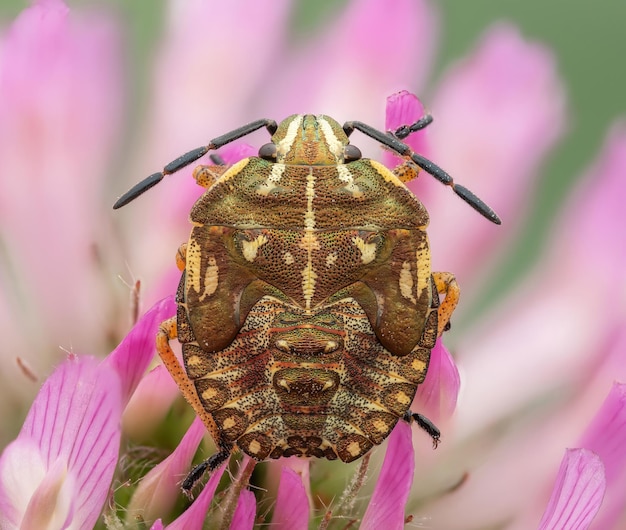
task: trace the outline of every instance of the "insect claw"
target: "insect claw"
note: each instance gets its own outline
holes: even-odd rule
[[[416,122],[410,125],[403,125],[396,129],[392,134],[392,135],[401,140],[407,137],[411,134],[420,130],[424,128],[433,122],[433,118],[431,114],[426,114]]]

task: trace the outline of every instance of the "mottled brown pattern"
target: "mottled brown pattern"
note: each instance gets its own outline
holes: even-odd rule
[[[409,407],[419,383],[423,381],[427,369],[430,350],[417,347],[408,355],[398,356],[385,349],[378,340],[364,311],[352,297],[343,298],[319,307],[313,315],[308,315],[282,295],[264,297],[255,304],[232,343],[218,353],[205,352],[194,341],[183,344],[183,356],[186,370],[195,386],[201,401],[219,427],[222,438],[218,443],[236,443],[242,451],[259,460],[284,456],[311,456],[349,461],[355,460],[384,440]],[[432,302],[427,323],[437,329],[436,309],[437,302]],[[433,333],[430,327],[423,334]]]

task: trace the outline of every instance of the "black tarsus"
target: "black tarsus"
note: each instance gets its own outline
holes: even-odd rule
[[[161,181],[164,176],[174,173],[197,160],[209,152],[236,140],[264,127],[272,136],[277,129],[277,124],[274,120],[266,119],[260,119],[245,125],[211,140],[208,145],[194,149],[177,158],[165,166],[161,172],[152,174],[148,177],[134,186],[117,200],[113,206],[114,210],[120,208],[138,197]]]
[[[403,420],[410,424],[414,422],[422,429],[432,438],[433,444],[433,448],[436,449],[440,442],[440,438],[441,434],[439,429],[433,424],[433,422],[423,415],[418,413],[414,413],[409,410],[403,415]]]
[[[431,114],[426,114],[416,122],[411,125],[405,125],[401,126],[395,130],[392,134],[397,138],[401,140],[407,137],[411,134],[420,130],[431,124],[433,122],[433,118]]]
[[[184,493],[189,497],[193,488],[198,481],[203,476],[206,471],[211,472],[213,471],[229,458],[233,449],[227,448],[222,448],[219,452],[214,454],[210,457],[194,467],[186,477],[181,486]]]
[[[413,132],[422,129],[432,122],[432,118],[428,114],[411,125],[398,127],[395,132],[385,133],[359,121],[351,121],[344,123],[343,129],[348,137],[353,131],[357,130],[379,142],[384,146],[411,160],[419,167],[444,184],[451,187],[456,194],[483,216],[495,224],[500,225],[501,221],[497,214],[485,203],[473,193],[463,186],[455,184],[451,176],[436,164],[422,156],[412,151],[410,147],[401,140]]]

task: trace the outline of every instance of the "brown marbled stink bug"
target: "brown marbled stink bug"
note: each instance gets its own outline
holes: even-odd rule
[[[114,204],[115,209],[127,204],[160,181],[208,153],[263,127],[272,135],[271,142],[262,146],[257,157],[246,158],[231,166],[198,166],[193,173],[198,183],[207,189],[189,213],[193,227],[188,242],[180,247],[177,258],[182,275],[177,294],[178,316],[162,323],[156,342],[159,354],[184,395],[216,441],[219,451],[193,471],[183,486],[189,488],[206,468],[213,469],[237,447],[257,460],[295,455],[354,461],[382,442],[400,419],[417,422],[437,443],[440,431],[424,417],[408,410],[419,384],[424,380],[434,342],[447,327],[460,293],[453,274],[432,272],[427,232],[428,212],[403,183],[415,178],[421,168],[446,185],[490,221],[500,225],[499,217],[473,193],[458,184],[443,170],[408,147],[401,139],[431,123],[430,116],[386,134],[356,120],[342,125],[326,115],[292,115],[279,124],[269,119],[258,120],[212,140],[209,144],[181,156],[128,191]],[[356,128],[406,160],[392,171],[374,160],[366,159],[347,138]],[[176,337],[182,344],[184,367],[180,365],[168,342]]]

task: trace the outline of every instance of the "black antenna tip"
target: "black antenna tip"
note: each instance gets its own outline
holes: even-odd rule
[[[472,192],[463,186],[454,183],[453,188],[456,194],[460,197],[473,208],[487,219],[497,225],[501,225],[501,220],[497,214],[485,203]]]
[[[162,172],[158,172],[151,175],[134,186],[117,200],[113,206],[113,209],[118,209],[126,205],[157,184],[163,179],[164,175]]]

